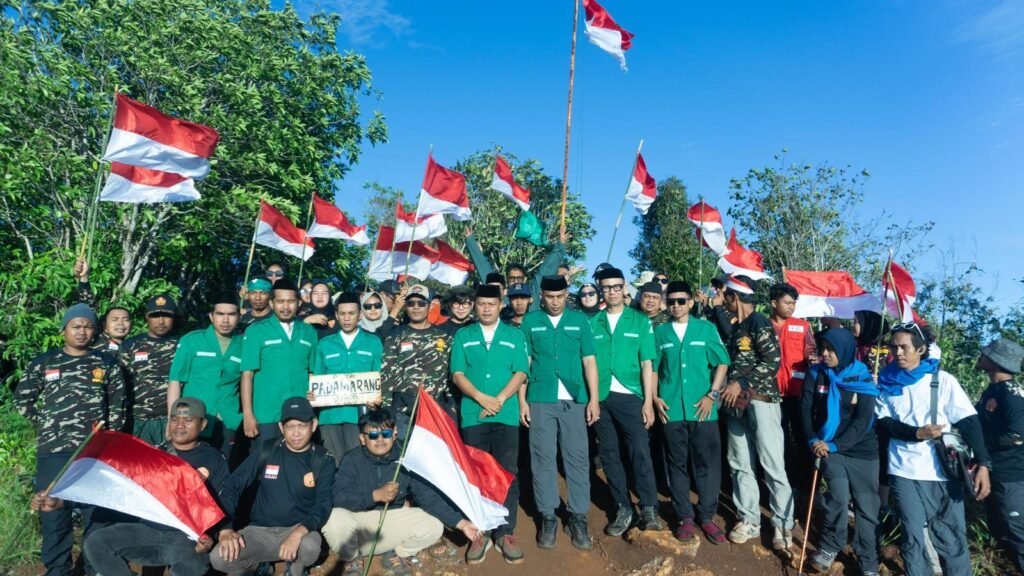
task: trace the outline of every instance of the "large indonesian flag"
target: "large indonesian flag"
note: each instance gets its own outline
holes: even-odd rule
[[[893,261],[888,271],[883,277],[883,286],[885,290],[886,304],[886,309],[889,314],[903,322],[917,321],[920,319],[913,307],[916,300],[916,288],[914,280],[908,271]]]
[[[359,245],[367,245],[370,241],[366,231],[366,226],[357,226],[350,223],[344,213],[334,204],[325,200],[314,194],[313,200],[314,208],[314,221],[307,232],[307,236],[311,238],[319,238],[341,239]]]
[[[456,424],[421,387],[418,393],[419,398],[415,424],[410,434],[403,463],[406,468],[432,484],[459,508],[471,522],[481,530],[488,531],[507,523],[508,510],[503,505],[514,476],[499,465],[492,455],[482,450],[465,445],[462,441]]]
[[[464,221],[472,219],[466,187],[465,178],[462,174],[446,168],[436,163],[430,154],[428,158],[427,168],[424,178],[418,207],[417,214],[448,214],[457,220]]]
[[[455,249],[443,241],[435,241],[435,247],[438,253],[438,260],[432,264],[429,277],[447,285],[454,286],[464,284],[469,274],[474,268],[471,262]]]
[[[696,235],[702,244],[719,256],[723,255],[726,251],[726,237],[720,211],[701,200],[689,208],[687,215],[696,228]]]
[[[646,215],[651,205],[657,197],[657,192],[656,181],[647,171],[644,159],[640,153],[638,152],[632,177],[627,192],[626,197],[640,213]]]
[[[530,192],[515,182],[511,168],[508,164],[500,155],[495,155],[495,173],[491,185],[492,189],[502,194],[514,202],[523,210],[530,210]]]
[[[411,242],[411,250],[409,242],[395,242],[395,232],[393,227],[382,226],[379,231],[377,243],[371,258],[369,269],[369,277],[379,281],[393,279],[395,273],[414,277],[424,281],[429,275],[433,265],[440,257],[438,251],[419,241]]]
[[[400,200],[396,204],[395,242],[404,242],[434,238],[446,234],[448,230],[443,214],[431,214],[417,218],[415,213],[406,212]]]
[[[768,279],[772,277],[764,272],[761,253],[741,247],[737,239],[734,227],[730,233],[726,251],[719,259],[718,266],[725,272],[732,275],[744,275],[754,280]]]
[[[182,459],[153,447],[136,437],[118,432],[101,430],[96,432],[90,442],[72,463],[50,492],[51,496],[80,503],[100,506],[181,530],[195,541],[225,516],[207,489],[203,476]]]
[[[856,311],[866,310],[878,312],[882,305],[877,297],[868,293],[856,283],[851,275],[844,271],[807,271],[785,270],[785,281],[796,289],[799,295],[793,315],[798,318],[832,317],[837,318],[853,318]]]
[[[315,244],[308,236],[305,230],[297,227],[283,214],[265,201],[261,200],[261,212],[255,241],[258,244],[276,249],[293,256],[307,260],[314,254]]]
[[[635,36],[619,26],[605,9],[594,0],[582,0],[585,11],[585,33],[590,42],[612,55],[618,60],[622,69],[627,71],[625,56],[625,51],[631,47],[631,40]]]
[[[213,128],[169,116],[152,107],[117,93],[113,126],[103,159],[200,179],[207,175],[210,169],[209,158],[213,155],[220,137]]]
[[[99,199],[105,201],[132,203],[180,202],[199,200],[200,196],[193,179],[173,173],[153,170],[112,161],[109,174]]]

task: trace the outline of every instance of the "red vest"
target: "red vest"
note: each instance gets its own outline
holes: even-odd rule
[[[782,396],[797,397],[801,395],[808,367],[805,355],[805,342],[811,332],[811,327],[806,320],[791,317],[780,324],[773,321],[773,325],[780,345],[781,353],[780,368],[777,375],[778,388]]]

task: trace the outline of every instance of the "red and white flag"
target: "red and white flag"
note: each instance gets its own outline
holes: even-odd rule
[[[412,242],[411,251],[409,242],[394,242],[395,236],[394,227],[382,226],[379,231],[377,243],[371,258],[369,269],[369,277],[379,281],[393,279],[396,274],[408,275],[423,281],[429,276],[433,265],[440,257],[438,251],[419,241]]]
[[[523,210],[529,211],[530,207],[530,191],[520,186],[515,182],[511,168],[508,164],[500,155],[495,155],[495,173],[491,185],[492,189],[502,194],[514,202]]]
[[[422,214],[448,214],[457,220],[466,221],[471,219],[471,214],[464,175],[444,167],[434,161],[431,153],[428,157],[427,167],[423,182],[417,213]]]
[[[314,221],[307,232],[308,238],[320,238],[341,239],[357,245],[366,245],[370,243],[366,230],[366,226],[357,226],[350,223],[344,213],[334,204],[314,195],[313,202],[314,206]]]
[[[406,212],[403,207],[401,201],[397,201],[396,208],[395,242],[402,242],[428,239],[441,236],[447,233],[446,223],[443,214],[431,214],[417,218],[415,213]]]
[[[481,530],[488,531],[507,523],[508,510],[503,505],[514,476],[500,466],[492,455],[482,450],[464,444],[460,436],[458,426],[421,387],[414,428],[410,434],[403,463],[404,467],[423,478],[434,486],[458,507],[473,524]]]
[[[434,245],[439,257],[432,265],[429,277],[447,285],[454,286],[463,284],[474,268],[471,262],[455,249],[443,241],[437,240]]]
[[[724,272],[733,275],[744,275],[753,280],[769,279],[772,277],[764,272],[761,253],[741,247],[737,239],[734,227],[730,233],[726,252],[719,258],[718,265]]]
[[[116,97],[114,123],[103,159],[199,179],[204,178],[210,170],[209,158],[213,155],[219,140],[219,134],[213,128],[169,116],[152,107],[118,93]]]
[[[785,270],[785,281],[796,289],[799,294],[793,315],[798,318],[818,318],[822,317],[845,318],[853,318],[856,311],[866,310],[877,312],[882,308],[877,296],[870,294],[857,284],[851,275],[844,271],[807,271]]]
[[[101,430],[96,432],[88,444],[71,464],[50,493],[52,497],[103,507],[181,530],[192,539],[196,540],[225,516],[205,485],[205,479],[196,469],[180,458],[158,449],[135,437],[124,433]]]
[[[721,256],[726,252],[726,237],[720,211],[701,200],[689,208],[687,215],[696,228],[696,236],[703,245],[713,251],[716,255]]]
[[[625,51],[631,47],[633,35],[618,25],[607,11],[594,0],[582,0],[585,11],[585,33],[590,42],[612,55],[618,60],[622,69],[627,70],[625,55]]]
[[[112,161],[109,173],[99,199],[105,201],[132,203],[181,202],[198,200],[200,196],[193,179],[176,174],[143,168]]]
[[[888,274],[884,273],[883,280],[883,286],[885,291],[887,312],[902,322],[917,321],[921,319],[913,308],[916,299],[916,284],[908,271],[892,261]]]
[[[261,200],[260,220],[257,228],[256,243],[265,246],[276,249],[293,256],[307,260],[314,254],[315,244],[308,236],[305,230],[297,227],[283,214],[265,201]]]
[[[651,205],[657,198],[657,188],[655,179],[647,172],[645,161],[640,153],[638,153],[632,177],[626,195],[626,197],[640,213],[646,215]]]
[[[725,283],[725,287],[743,294],[755,294],[755,287],[751,284],[739,279],[735,276],[730,276]]]

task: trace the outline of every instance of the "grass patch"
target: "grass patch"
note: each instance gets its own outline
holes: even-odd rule
[[[0,552],[0,568],[9,569],[32,564],[38,560],[41,543],[38,518],[28,510],[32,492],[35,469],[35,432],[29,422],[19,414],[13,405],[10,389],[4,385],[0,389],[0,470],[4,471],[0,476]]]

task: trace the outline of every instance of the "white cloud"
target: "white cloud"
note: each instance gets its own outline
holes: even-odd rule
[[[332,10],[340,14],[342,19],[340,30],[354,45],[379,45],[385,43],[390,37],[399,38],[413,34],[412,20],[389,9],[388,0],[334,0],[328,3]]]
[[[1000,0],[989,8],[967,19],[954,33],[957,41],[978,45],[983,49],[995,56],[1004,57],[1012,57],[1024,53],[1024,2],[1017,0]]]

